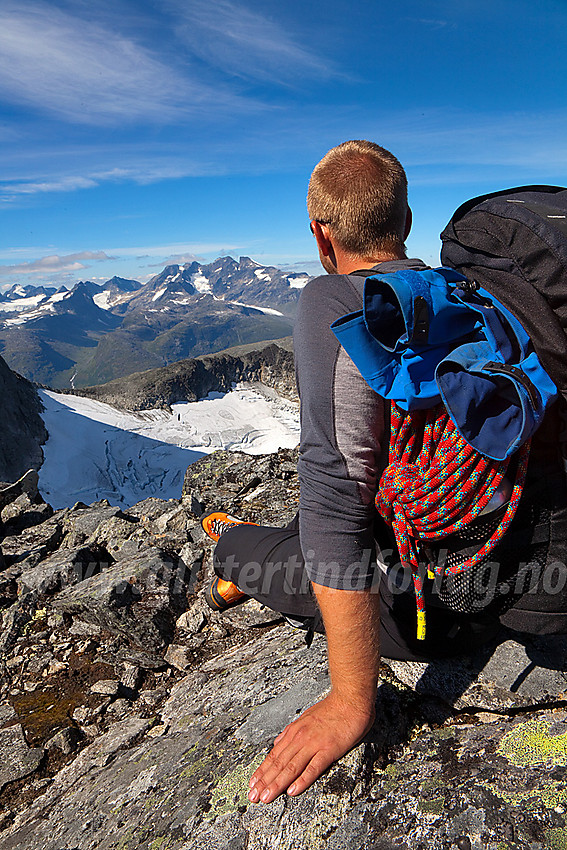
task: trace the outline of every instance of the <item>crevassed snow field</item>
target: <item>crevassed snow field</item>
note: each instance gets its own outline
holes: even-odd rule
[[[173,404],[171,413],[161,410],[126,412],[90,399],[47,391],[40,391],[45,410],[42,416],[50,436],[43,448],[45,459],[39,474],[40,492],[54,508],[69,506],[79,500],[88,503],[105,498],[112,504],[126,507],[151,496],[167,499],[180,497],[185,470],[190,463],[219,448],[259,454],[295,447],[299,440],[299,406],[282,398],[263,386],[241,384],[227,394],[213,393],[198,402]]]

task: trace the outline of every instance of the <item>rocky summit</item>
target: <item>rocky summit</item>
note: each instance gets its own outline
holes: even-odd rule
[[[378,694],[376,725],[366,739],[297,799],[280,798],[267,807],[247,803],[247,780],[282,727],[329,688],[324,636],[316,635],[312,645],[274,613],[251,601],[221,616],[207,609],[200,592],[211,575],[211,544],[200,529],[201,511],[221,507],[252,521],[282,525],[294,515],[298,502],[295,452],[283,450],[274,455],[255,457],[222,451],[208,456],[189,467],[181,500],[148,499],[123,512],[105,502],[53,511],[40,497],[33,471],[14,484],[0,486],[1,529],[0,850],[128,850],[302,850],[308,848],[367,850],[503,850],[567,847],[567,639],[535,639],[508,633],[477,656],[432,664],[384,662]]]

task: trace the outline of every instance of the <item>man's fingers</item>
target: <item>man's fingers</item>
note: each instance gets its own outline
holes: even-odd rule
[[[297,796],[310,787],[333,762],[333,758],[326,758],[319,753],[317,753],[306,766],[300,776],[291,785],[287,790],[288,796]]]
[[[291,726],[288,726],[275,738],[273,748],[267,757],[255,771],[248,782],[251,789],[257,784],[260,779],[265,779],[266,772],[270,770],[274,760],[278,759],[279,754],[283,752],[285,747],[289,746],[294,736],[294,731]]]
[[[254,783],[249,794],[250,802],[270,802],[289,787],[304,771],[313,754],[312,750],[300,749],[292,744],[281,748],[277,748],[271,752],[253,776]]]

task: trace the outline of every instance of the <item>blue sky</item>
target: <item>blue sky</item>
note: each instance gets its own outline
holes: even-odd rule
[[[79,279],[103,280],[115,274],[145,280],[168,263],[245,254],[261,262],[316,272],[316,256],[305,209],[305,192],[311,168],[330,147],[348,138],[368,138],[391,149],[407,168],[415,229],[408,243],[410,254],[437,264],[440,231],[458,204],[472,196],[508,186],[532,183],[567,184],[567,74],[565,68],[566,0],[395,0],[321,0],[277,2],[270,0],[69,0],[65,2],[0,1],[0,289],[16,282],[71,285]]]

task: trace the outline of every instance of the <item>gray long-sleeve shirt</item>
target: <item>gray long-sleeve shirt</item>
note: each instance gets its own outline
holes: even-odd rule
[[[386,465],[388,448],[385,444],[387,407],[383,399],[368,386],[330,329],[331,323],[347,313],[361,309],[365,278],[355,275],[325,275],[309,281],[301,295],[294,335],[296,369],[301,405],[301,439],[298,469],[301,490],[300,503],[300,540],[309,578],[315,583],[338,589],[363,590],[371,585],[375,570],[375,548],[373,528],[376,515],[374,500],[380,475]],[[422,269],[427,267],[419,260],[402,260],[382,263],[375,267],[376,272],[389,273],[405,268]]]

